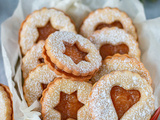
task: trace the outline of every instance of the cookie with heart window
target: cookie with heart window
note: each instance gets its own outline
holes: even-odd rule
[[[80,35],[76,34],[72,32],[60,31],[62,32],[58,31],[49,36],[45,42],[45,45],[43,49],[43,56],[45,63],[47,63],[52,70],[59,75],[60,75],[65,78],[69,78],[73,80],[84,81],[86,81],[90,79],[93,75],[99,68],[101,65],[101,61],[102,59],[99,53],[94,44],[89,41],[89,40],[85,38]]]
[[[128,119],[143,120],[148,120],[152,117],[151,116],[154,111],[154,98],[153,91],[151,87],[144,78],[142,78],[139,74],[130,72],[131,71],[114,71],[109,74],[105,75],[94,85],[89,97],[89,111],[91,116],[93,120],[101,119],[102,120],[120,120],[118,119],[124,120]]]
[[[139,50],[138,42],[134,40],[134,38],[132,36],[122,29],[116,28],[117,27],[107,28],[107,27],[100,30],[95,31],[89,38],[90,40],[96,47],[99,51],[101,55],[103,60],[108,56],[112,56],[117,53],[122,54],[127,54],[131,57],[133,57],[137,59],[138,60],[140,60],[140,48]]]
[[[13,105],[12,97],[12,93],[10,91],[8,87],[2,84],[0,84],[0,120],[14,120]]]
[[[59,120],[81,120],[90,119],[90,115],[89,115],[87,102],[88,100],[88,96],[92,88],[92,85],[89,83],[85,82],[73,81],[69,79],[59,78],[57,78],[47,86],[47,89],[45,89],[42,95],[41,101],[40,102],[42,106],[41,112],[42,114],[43,120],[54,120],[52,119]]]
[[[109,27],[107,28],[113,27],[117,27],[121,29],[123,29],[128,33],[133,36],[134,40],[137,40],[137,36],[136,29],[131,19],[126,13],[121,11],[117,8],[111,8],[108,7],[104,8],[98,9],[90,13],[83,22],[83,23],[80,29],[80,34],[88,38],[94,31],[99,30],[105,27]]]
[[[21,27],[19,31],[19,42],[22,54],[25,55],[27,51],[31,49],[32,46],[36,43],[41,40],[46,40],[46,39],[50,34],[55,32],[56,31],[68,31],[76,33],[76,29],[74,24],[70,17],[63,12],[54,8],[49,8],[51,9],[45,8],[41,8],[43,9],[37,10],[35,11],[26,17],[26,18],[21,25]]]
[[[99,80],[100,78],[106,74],[108,74],[113,71],[125,71],[123,70],[131,71],[137,73],[142,77],[145,78],[149,85],[150,84],[151,86],[152,80],[148,70],[145,67],[142,62],[141,62],[134,58],[130,57],[126,54],[125,55],[115,54],[114,56],[110,56],[106,57],[106,58],[102,63],[102,65],[99,70],[94,76],[94,77],[91,78],[91,80],[93,84]]]

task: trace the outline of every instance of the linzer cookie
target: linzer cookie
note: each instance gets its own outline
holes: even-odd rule
[[[40,41],[36,44],[32,46],[32,47],[26,54],[23,58],[22,61],[22,65],[23,77],[24,79],[28,76],[29,72],[33,69],[39,64],[44,63],[44,60],[42,56],[42,50],[44,46],[45,42],[46,41],[42,40]]]
[[[92,85],[86,82],[73,81],[69,79],[59,78],[56,79],[56,80],[50,83],[44,91],[42,95],[41,101],[42,108],[41,112],[42,114],[43,120],[81,120],[86,120],[86,118],[90,118],[88,112],[87,113],[88,109],[87,107],[88,96],[92,88]]]
[[[103,75],[108,74],[113,71],[121,71],[125,70],[130,71],[137,73],[142,77],[145,78],[149,85],[150,84],[151,86],[152,80],[148,71],[144,66],[143,63],[142,63],[134,58],[132,58],[127,55],[122,55],[116,54],[116,55],[108,57],[103,61],[102,65],[99,70],[91,80],[93,84],[94,83],[97,82]]]
[[[94,86],[89,97],[89,109],[91,116],[93,120],[119,120],[117,119],[126,120],[149,120],[154,110],[154,100],[153,91],[151,87],[146,81],[146,80],[139,75],[140,74],[129,72],[131,71],[116,71],[102,77]]]
[[[112,56],[117,53],[122,54],[127,54],[131,57],[133,57],[137,59],[138,60],[140,60],[140,50],[138,46],[138,42],[134,40],[134,38],[129,34],[123,30],[115,27],[111,27],[113,28],[104,28],[100,30],[95,31],[89,38],[91,42],[95,44],[96,47],[99,51],[101,55],[103,60],[108,56]]]
[[[123,12],[116,8],[112,8],[106,7],[107,8],[98,9],[95,11],[90,13],[86,19],[84,20],[82,25],[80,29],[80,34],[81,34],[85,37],[89,37],[94,31],[99,30],[105,27],[117,27],[121,29],[124,29],[125,31],[133,36],[136,41],[137,39],[137,35],[135,27],[132,22],[131,18],[129,18],[127,14]]]
[[[82,81],[90,79],[94,73],[98,70],[101,65],[101,61],[102,59],[98,51],[94,45],[93,43],[92,43],[87,39],[79,35],[69,32],[64,31],[62,32],[56,32],[50,35],[47,39],[44,47],[43,52],[44,61],[48,64],[50,68],[63,77],[72,79],[73,80],[80,80]]]
[[[2,84],[0,84],[0,120],[13,120],[14,118],[13,112],[13,108],[12,95],[8,87]]]
[[[59,76],[57,75],[51,70],[50,69],[47,64],[41,63],[43,64],[38,65],[35,69],[30,72],[28,77],[25,79],[23,87],[24,95],[25,99],[27,102],[28,106],[32,105],[33,102],[37,100],[39,101],[42,95],[43,90],[45,89],[48,84],[56,78]]]
[[[52,8],[52,9],[43,8],[43,9],[35,11],[26,18],[22,24],[19,33],[19,42],[21,49],[22,54],[25,55],[28,50],[31,49],[32,46],[40,40],[44,40],[52,33],[56,31],[70,31],[76,33],[75,25],[74,25],[69,16],[68,16],[61,11]]]

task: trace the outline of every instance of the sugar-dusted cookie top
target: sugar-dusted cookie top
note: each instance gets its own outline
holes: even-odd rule
[[[13,120],[14,119],[13,112],[13,108],[12,95],[8,87],[2,84],[0,84],[0,120]]]
[[[89,110],[92,117],[92,119],[97,120],[97,119],[106,120],[115,120],[119,119],[123,120],[127,120],[131,119],[136,120],[149,120],[151,117],[151,115],[154,111],[154,97],[152,88],[147,82],[147,81],[138,74],[137,73],[133,73],[129,71],[115,71],[108,74],[104,75],[94,86],[89,97]]]
[[[125,31],[133,36],[136,41],[137,39],[137,35],[135,27],[132,22],[131,17],[130,19],[126,13],[121,11],[117,8],[111,8],[108,7],[104,8],[98,9],[90,13],[86,19],[84,20],[82,25],[80,29],[80,34],[81,34],[85,37],[89,37],[94,31],[99,30],[105,27],[117,27],[121,29],[124,29]]]
[[[87,103],[89,94],[92,88],[92,85],[86,82],[73,81],[69,79],[59,78],[57,78],[57,79],[49,84],[45,90],[42,95],[41,101],[42,109],[42,114],[43,120],[49,120],[53,119],[58,120],[81,120],[89,119],[90,117],[88,111],[88,107]]]
[[[134,58],[127,56],[129,55],[125,55],[115,54],[117,55],[107,57],[102,63],[102,65],[99,70],[91,80],[93,84],[94,83],[97,82],[103,75],[108,74],[113,71],[122,71],[126,70],[131,71],[137,73],[142,77],[146,79],[146,80],[151,86],[152,80],[150,76],[149,72],[145,67],[142,62],[139,61]]]
[[[27,17],[22,24],[19,33],[19,42],[21,49],[22,54],[25,55],[28,50],[32,47],[34,43],[36,43],[40,40],[44,40],[52,33],[56,31],[68,31],[76,33],[75,25],[74,24],[70,18],[70,17],[65,14],[61,11],[56,9],[50,8],[52,9],[43,8],[40,10],[34,11],[34,12],[27,16]]]

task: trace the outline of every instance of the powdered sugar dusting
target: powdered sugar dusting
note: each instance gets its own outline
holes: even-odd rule
[[[91,115],[90,117],[88,106],[88,104],[88,103],[84,105],[86,106],[84,106],[78,110],[78,116],[79,120],[91,120]]]
[[[50,57],[52,62],[57,66],[62,69],[61,67],[64,66],[71,71],[75,70],[79,72],[81,74],[85,73],[89,73],[97,69],[101,66],[101,61],[102,59],[98,51],[94,45],[87,39],[79,35],[77,35],[71,32],[67,32],[63,31],[64,32],[58,32],[58,31],[50,35],[46,41],[46,43],[45,47],[47,51],[48,56]],[[88,61],[81,61],[77,64],[74,63],[72,59],[68,56],[62,53],[66,52],[65,51],[64,41],[65,42],[71,45],[76,44],[78,48],[84,52],[88,53],[86,56],[86,60]],[[49,53],[51,54],[48,54]]]
[[[42,64],[41,65],[37,67],[34,71],[31,71],[31,72],[25,81],[24,86],[24,92],[25,98],[29,106],[35,101],[39,99],[41,97],[43,90],[42,86],[40,85],[43,84],[47,84],[54,80],[56,77],[60,77],[59,76],[55,74],[52,70],[49,69],[48,65]]]
[[[122,44],[122,43],[127,45],[129,49],[128,55],[132,57],[134,57],[138,60],[140,60],[140,49],[139,49],[137,41],[134,40],[134,38],[123,30],[115,27],[111,27],[113,28],[104,28],[101,30],[99,30],[93,33],[89,38],[95,45],[98,50],[100,50],[101,46],[107,44],[115,45]]]
[[[77,97],[80,102],[84,104],[87,104],[89,94],[92,88],[92,85],[86,82],[70,81],[72,80],[62,78],[62,79],[60,78],[55,81],[51,83],[50,84],[47,88],[46,92],[43,94],[43,98],[41,102],[42,106],[42,115],[44,115],[43,118],[48,120],[52,119],[56,117],[57,120],[60,120],[59,112],[57,111],[59,113],[55,113],[56,110],[52,109],[58,104],[60,97],[60,93],[61,91],[67,94],[70,94],[76,91],[77,91]],[[86,109],[87,106],[83,106],[82,109]],[[78,116],[78,119],[83,119],[80,117],[84,116],[82,115],[83,116]],[[81,114],[79,111],[78,112],[78,114]],[[80,111],[81,113],[81,110]]]
[[[50,9],[44,8],[38,11],[33,12],[27,19],[24,24],[23,23],[22,29],[20,33],[20,45],[22,49],[22,53],[25,54],[33,45],[36,41],[38,37],[39,34],[37,30],[37,27],[41,27],[46,25],[49,20],[50,20],[51,24],[55,29],[65,31],[70,31],[76,33],[75,27],[73,23],[71,22],[70,18],[63,13],[63,12],[53,9]]]
[[[132,21],[126,14],[126,13],[120,11],[116,8],[102,8],[104,9],[99,9],[89,14],[88,18],[86,18],[81,28],[81,31],[80,32],[83,36],[88,37],[94,32],[96,27],[101,23],[105,23],[110,24],[116,21],[120,21],[120,22],[123,26],[124,30],[133,36],[136,41],[137,37],[137,36],[134,25],[133,26]]]
[[[27,77],[29,72],[33,69],[39,64],[42,63],[38,60],[42,58],[43,58],[42,55],[42,50],[45,43],[45,41],[41,41],[43,40],[40,41],[29,50],[23,58],[22,61],[22,65],[23,77],[25,78]]]
[[[135,104],[123,115],[121,119],[123,120],[130,119],[136,119],[134,120],[141,119],[150,119],[151,115],[151,114],[154,110],[154,99],[153,92],[151,87],[146,81],[146,80],[141,77],[136,73],[133,73],[129,71],[122,71],[124,72],[118,71],[116,71],[102,77],[99,82],[97,82],[95,86],[93,88],[90,96],[89,97],[89,106],[90,112],[92,116],[92,119],[100,119],[105,120],[118,119],[117,115],[110,96],[110,92],[113,86],[118,86],[122,87],[127,90],[137,90],[141,93],[141,97],[139,101]]]
[[[12,105],[11,100],[8,98],[9,94],[8,96],[9,92],[8,94],[3,87],[3,86],[0,85],[0,115],[1,113],[0,118],[2,120],[11,120],[12,118]]]
[[[134,58],[127,57],[126,55],[116,55],[110,58],[106,58],[103,62],[102,67],[101,65],[100,69],[91,80],[94,83],[98,81],[103,75],[108,74],[113,71],[120,70],[120,71],[125,70],[131,71],[137,73],[142,77],[146,79],[149,84],[153,83],[152,82],[152,80],[148,71],[140,61],[138,61]]]

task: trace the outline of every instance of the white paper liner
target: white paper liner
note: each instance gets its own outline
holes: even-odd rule
[[[139,39],[139,43],[142,54],[141,59],[145,66],[149,71],[153,80],[152,86],[154,91],[155,99],[155,108],[157,109],[160,104],[160,53],[159,55],[160,49],[160,17],[152,20],[146,20],[144,9],[141,3],[137,0],[19,0],[18,6],[15,11],[13,15],[3,23],[1,27],[2,53],[4,61],[5,72],[8,82],[9,87],[13,95],[13,99],[14,115],[15,120],[40,120],[39,116],[41,113],[32,110],[40,104],[36,101],[32,106],[28,107],[24,99],[22,85],[22,79],[20,63],[18,60],[19,58],[21,62],[21,56],[19,47],[18,42],[18,34],[20,26],[25,17],[29,14],[36,10],[40,9],[44,7],[51,8],[49,7],[54,7],[62,10],[69,14],[76,24],[77,29],[81,24],[83,19],[93,10],[107,6],[112,7],[117,7],[121,10],[126,12],[132,19],[134,24],[136,25]]]

